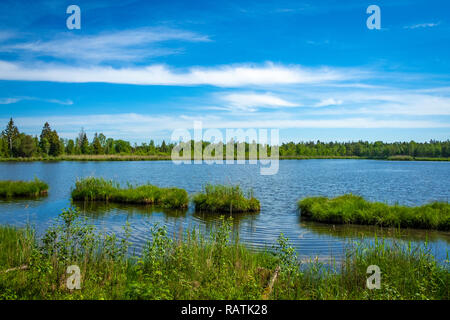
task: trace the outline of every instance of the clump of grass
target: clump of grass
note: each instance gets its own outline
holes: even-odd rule
[[[361,241],[350,243],[345,249],[343,260],[331,267],[317,261],[313,261],[299,272],[292,273],[289,281],[280,281],[274,289],[274,298],[279,299],[364,300],[422,300],[437,299],[448,300],[450,296],[450,265],[448,259],[441,264],[435,259],[426,245],[414,245],[396,241],[392,242],[375,238],[374,242]],[[380,285],[379,289],[367,289],[367,281],[371,273],[367,273],[369,266],[377,266],[381,272]]]
[[[379,202],[370,202],[359,196],[348,194],[331,199],[324,197],[311,197],[299,200],[298,205],[301,212],[301,217],[315,221],[328,223],[341,224],[351,224],[376,225],[386,227],[433,229],[446,231],[450,230],[450,203],[436,202],[416,207],[412,207],[397,205],[390,205]]]
[[[31,255],[31,249],[34,243],[34,233],[30,228],[24,229],[20,229],[10,226],[0,226],[0,270],[16,267],[22,265],[28,261]]]
[[[36,197],[46,195],[48,191],[48,184],[42,181],[37,178],[33,179],[35,180],[29,181],[14,181],[8,180],[4,181],[0,181],[0,198],[23,197]]]
[[[391,156],[387,157],[387,160],[404,161],[413,161],[414,159],[414,157],[407,155],[394,155],[396,156]]]
[[[118,183],[111,180],[106,180],[102,178],[89,177],[77,181],[71,195],[73,200],[90,201],[99,201],[121,203],[143,204],[160,206],[166,208],[184,208],[188,206],[189,200],[187,192],[183,189],[175,188],[162,188],[152,185],[148,185],[134,186],[129,184],[126,188],[122,188]]]
[[[156,225],[151,228],[152,240],[145,244],[139,257],[130,253],[130,225],[124,226],[124,237],[120,240],[114,235],[102,234],[80,217],[76,210],[68,209],[61,214],[56,224],[50,227],[41,239],[34,239],[32,233],[0,225],[0,299],[146,299],[150,300],[165,299],[228,299],[345,299],[450,299],[450,276],[448,260],[440,265],[427,249],[375,240],[373,244],[362,242],[347,247],[344,260],[337,267],[324,265],[316,261],[301,265],[288,239],[281,234],[273,250],[255,252],[231,240],[232,222],[222,218],[222,222],[211,230],[209,236],[195,230],[186,231],[178,238],[170,238],[166,228]],[[66,285],[67,278],[66,269],[70,264],[79,266],[82,280],[80,290],[69,290]],[[368,290],[366,286],[368,265],[377,265],[381,271],[381,289]],[[15,267],[26,263],[27,269],[4,272],[4,268]],[[276,269],[280,271],[272,289],[268,289]]]
[[[247,192],[247,196],[239,186],[213,185],[209,184],[203,188],[203,192],[196,194],[193,198],[193,203],[194,201],[196,211],[223,213],[232,213],[255,212],[260,211],[260,201],[254,197],[252,191]]]

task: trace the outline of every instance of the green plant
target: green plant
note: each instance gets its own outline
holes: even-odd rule
[[[23,197],[36,197],[46,195],[48,191],[48,185],[44,182],[36,178],[31,181],[13,181],[9,180],[5,181],[0,181],[0,198]]]
[[[246,193],[238,186],[212,185],[208,184],[203,188],[203,192],[197,194],[192,198],[195,205],[195,210],[198,211],[225,213],[256,212],[260,211],[260,201],[254,197],[251,190]]]
[[[441,202],[436,202],[416,207],[409,207],[397,205],[391,206],[387,204],[378,202],[368,202],[359,196],[349,194],[330,199],[323,197],[316,197],[304,198],[298,202],[298,207],[301,212],[301,217],[315,221],[340,224],[354,223],[352,224],[376,225],[386,227],[411,228],[436,229],[446,231],[450,230],[450,204]]]
[[[144,204],[155,205],[167,208],[183,208],[187,207],[189,201],[187,192],[185,190],[176,188],[161,188],[151,185],[134,186],[129,183],[126,188],[121,188],[119,183],[101,178],[88,177],[88,178],[77,180],[75,186],[71,194],[73,200],[84,201],[98,201],[122,203]]]
[[[285,236],[281,234],[274,250],[255,251],[241,245],[236,238],[232,241],[232,220],[223,218],[219,224],[212,228],[208,236],[196,229],[186,231],[177,238],[170,237],[165,227],[156,225],[151,229],[152,239],[144,247],[140,255],[136,256],[128,251],[130,226],[125,225],[121,238],[113,234],[107,235],[99,232],[80,217],[76,209],[70,208],[62,213],[42,239],[35,239],[32,231],[0,226],[0,299],[230,299],[260,299],[266,294],[270,282],[273,286],[269,299],[450,299],[450,266],[448,260],[438,263],[426,245],[418,246],[401,242],[382,240],[350,242],[346,248],[344,258],[337,264],[328,265],[315,260],[300,265],[296,253]],[[79,265],[83,282],[80,290],[70,290],[65,286],[66,270],[69,265]],[[368,290],[365,285],[367,277],[366,270],[369,265],[377,265],[382,270],[380,290]],[[276,268],[280,266],[280,273],[277,278]],[[16,268],[24,264],[28,268]],[[3,272],[12,268],[11,272]]]

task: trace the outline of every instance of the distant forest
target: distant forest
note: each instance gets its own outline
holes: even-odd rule
[[[127,141],[108,138],[101,133],[94,135],[90,141],[83,129],[75,139],[62,139],[55,130],[52,130],[49,124],[45,123],[39,137],[28,135],[19,131],[11,118],[5,129],[1,132],[0,143],[0,158],[8,158],[57,157],[65,155],[110,155],[169,156],[176,144],[163,142],[157,145],[152,139],[147,143],[133,145]],[[357,157],[377,159],[383,159],[391,157],[450,158],[450,140],[444,141],[431,141],[423,143],[413,142],[415,141],[387,143],[381,141],[371,142],[364,141],[350,142],[323,142],[319,141],[282,143],[279,147],[280,157]],[[245,149],[248,154],[250,145],[245,142]],[[210,142],[201,142],[204,149]],[[237,142],[234,147],[237,148]]]

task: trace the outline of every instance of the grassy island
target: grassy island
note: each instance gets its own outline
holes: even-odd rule
[[[397,205],[390,205],[379,202],[370,202],[359,196],[349,194],[330,199],[326,197],[311,197],[303,199],[298,202],[298,207],[301,212],[301,217],[314,221],[321,222],[339,224],[350,224],[377,225],[385,227],[418,228],[423,229],[432,229],[446,231],[450,231],[450,204],[441,202],[436,202],[416,207],[412,207]]]
[[[251,191],[247,192],[247,194],[238,186],[212,185],[208,184],[203,188],[203,192],[195,195],[193,199],[195,206],[195,210],[198,211],[216,213],[233,213],[256,212],[260,211],[260,201],[254,197]]]
[[[14,181],[8,180],[4,181],[0,181],[0,198],[25,197],[36,197],[46,195],[48,192],[49,186],[44,182],[36,178],[31,181]]]
[[[187,192],[185,190],[177,188],[162,188],[152,185],[147,185],[135,186],[128,184],[126,188],[122,188],[119,183],[101,178],[90,177],[77,181],[71,195],[73,200],[80,201],[98,201],[120,203],[155,205],[166,208],[184,208],[188,206],[189,200]]]
[[[226,220],[216,226],[209,236],[194,230],[186,231],[178,238],[172,238],[164,227],[154,226],[149,230],[152,234],[152,240],[143,245],[142,254],[135,256],[128,240],[130,233],[129,226],[124,227],[125,238],[120,240],[114,235],[101,233],[78,216],[77,210],[69,209],[62,213],[59,220],[38,240],[33,231],[0,226],[0,299],[66,299],[75,300],[146,299],[150,300],[165,299],[207,299],[211,300],[258,299],[407,299],[449,299],[450,270],[448,262],[438,262],[427,248],[402,245],[378,240],[371,244],[364,243],[348,246],[342,260],[328,266],[313,259],[309,262],[300,262],[288,239],[280,235],[273,248],[256,252],[231,239],[232,229],[230,221]],[[371,290],[366,287],[367,269],[371,265],[378,266],[382,272],[381,289]],[[76,265],[80,268],[81,280],[79,291],[67,289],[67,265]]]

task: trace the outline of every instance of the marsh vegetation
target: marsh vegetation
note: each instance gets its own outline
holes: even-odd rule
[[[36,197],[46,195],[48,192],[49,187],[48,184],[36,178],[34,180],[28,181],[23,181],[1,180],[0,183],[0,198],[9,198],[18,197],[22,198],[27,197]]]
[[[420,206],[415,207],[411,207],[399,205],[389,205],[385,203],[377,202],[370,202],[359,196],[348,194],[331,199],[326,197],[309,197],[298,201],[298,207],[301,213],[301,217],[307,219],[319,222],[338,224],[351,224],[374,225],[385,227],[432,229],[446,231],[450,231],[450,204],[443,202],[435,202]]]
[[[255,198],[251,190],[245,192],[238,186],[215,185],[207,184],[204,187],[202,192],[194,195],[193,200],[196,211],[215,213],[229,213],[260,212],[260,204],[259,200]]]
[[[38,240],[32,229],[20,229],[0,226],[0,299],[237,299],[449,299],[450,270],[448,261],[438,263],[426,248],[409,246],[377,240],[372,244],[356,243],[347,247],[342,261],[326,265],[314,260],[307,263],[300,263],[288,239],[281,234],[272,248],[257,252],[251,251],[237,242],[231,240],[231,221],[225,219],[208,234],[194,230],[187,230],[177,238],[169,237],[166,228],[155,225],[151,228],[152,239],[145,244],[140,255],[130,253],[130,226],[124,225],[124,238],[100,233],[79,216],[75,209],[67,209],[61,214],[58,221]],[[381,289],[375,290],[366,289],[367,269],[368,265],[378,265],[382,271]],[[78,265],[81,273],[81,290],[69,290],[66,285],[67,277],[66,270],[69,265]],[[271,290],[268,285],[276,270],[280,270]]]
[[[120,184],[111,180],[106,180],[102,178],[89,177],[76,181],[75,186],[71,193],[72,199],[76,201],[96,201],[122,203],[156,205],[165,208],[184,208],[188,206],[189,200],[187,192],[185,190],[177,188],[161,188],[150,184],[137,186],[129,184],[125,187],[121,187]]]

